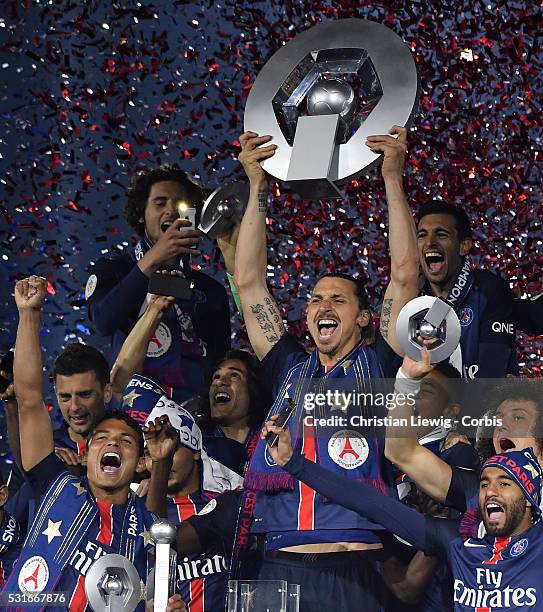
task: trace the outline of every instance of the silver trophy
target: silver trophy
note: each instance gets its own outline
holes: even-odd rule
[[[397,337],[406,354],[414,360],[421,361],[421,348],[427,348],[430,354],[431,363],[437,363],[450,357],[459,344],[461,333],[460,323],[455,311],[446,301],[438,297],[422,296],[409,301],[401,310],[396,321],[396,331]]]
[[[152,601],[152,609],[156,612],[165,612],[169,597],[174,594],[175,588],[176,554],[171,551],[170,544],[174,541],[176,534],[176,528],[171,522],[166,519],[160,519],[154,522],[150,529],[150,534],[155,543],[154,570],[150,573],[147,583],[147,594],[146,598],[147,602]]]
[[[118,554],[108,554],[101,557],[94,562],[87,573],[85,579],[85,592],[89,604],[94,612],[133,612],[142,598],[142,584],[138,573],[134,565],[126,558]]]
[[[278,50],[262,68],[249,94],[244,115],[245,131],[253,131],[261,135],[272,135],[274,144],[278,145],[275,155],[263,162],[264,169],[304,197],[317,199],[342,197],[347,184],[372,166],[379,158],[365,144],[366,136],[387,133],[392,125],[406,125],[414,114],[419,96],[419,85],[416,67],[411,52],[398,35],[385,26],[372,21],[353,18],[322,23],[299,35]]]
[[[201,221],[197,229],[205,234],[211,239],[215,239],[222,234],[227,232],[232,226],[237,218],[241,221],[249,196],[249,185],[246,183],[238,182],[225,185],[215,190],[205,201],[201,216]]]

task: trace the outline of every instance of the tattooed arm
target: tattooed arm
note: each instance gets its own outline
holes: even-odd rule
[[[415,223],[404,193],[402,176],[406,146],[406,129],[394,125],[390,131],[391,135],[369,136],[366,143],[373,152],[384,154],[382,172],[385,184],[389,218],[389,245],[391,261],[391,278],[386,290],[382,308],[380,326],[381,335],[397,354],[403,355],[403,350],[396,337],[396,322],[399,312],[403,306],[417,295],[419,264]],[[394,133],[399,137],[393,138]]]
[[[284,331],[284,326],[277,305],[267,289],[266,276],[267,257],[266,250],[266,213],[268,194],[268,187],[266,177],[260,163],[275,153],[275,145],[261,146],[270,141],[271,137],[267,136],[259,137],[253,132],[248,132],[239,137],[242,148],[239,158],[250,181],[250,192],[248,204],[240,228],[235,257],[235,272],[234,277],[241,301],[247,330],[251,344],[255,353],[261,361],[281,337]]]

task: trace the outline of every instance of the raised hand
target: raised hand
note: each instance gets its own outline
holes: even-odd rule
[[[171,459],[179,446],[179,437],[178,432],[174,429],[166,415],[164,415],[150,422],[142,428],[150,457],[153,462]]]
[[[271,141],[272,136],[268,135],[262,136],[257,136],[259,135],[251,131],[243,133],[239,138],[242,150],[238,157],[252,186],[260,186],[266,182],[266,174],[262,167],[261,162],[273,156],[277,148],[277,145],[260,146]]]
[[[375,135],[367,137],[366,144],[372,152],[384,154],[381,172],[384,179],[402,179],[404,166],[405,156],[407,149],[407,132],[406,128],[395,125],[389,131],[389,135]],[[397,134],[397,138],[393,137]]]
[[[47,284],[46,279],[38,276],[30,276],[29,278],[18,281],[15,286],[15,299],[17,307],[19,311],[26,310],[41,310],[42,307],[45,300]]]
[[[168,264],[177,258],[182,254],[200,254],[200,252],[196,247],[202,239],[202,235],[198,230],[190,228],[191,222],[187,219],[175,219],[167,230],[162,232],[154,245],[137,264],[144,273],[149,274],[155,271],[162,265]]]
[[[404,356],[403,362],[401,368],[405,376],[412,379],[422,379],[427,374],[435,368],[430,362],[430,353],[425,347],[421,351],[421,361],[415,361],[407,355]]]
[[[283,428],[275,426],[275,423],[279,415],[273,415],[265,424],[261,433],[261,438],[264,440],[269,433],[278,434],[278,443],[273,447],[268,446],[269,452],[276,463],[282,467],[289,461],[293,454],[290,433],[287,427]]]
[[[165,313],[168,309],[175,301],[175,297],[171,296],[156,295],[152,294],[149,299],[147,309],[153,309],[161,313]]]

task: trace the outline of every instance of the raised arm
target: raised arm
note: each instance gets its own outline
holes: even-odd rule
[[[407,202],[403,187],[403,174],[404,160],[407,147],[406,143],[407,131],[404,127],[394,126],[389,130],[391,135],[369,136],[366,143],[374,153],[383,153],[382,175],[385,183],[389,219],[388,226],[389,247],[391,262],[391,275],[383,301],[380,324],[381,335],[397,354],[403,355],[403,350],[396,337],[396,321],[401,308],[409,301],[417,296],[419,268],[419,260],[415,225],[412,214]]]
[[[54,450],[53,434],[51,420],[43,401],[42,382],[42,359],[39,335],[41,324],[41,313],[46,293],[46,280],[35,275],[18,282],[15,287],[15,298],[19,315],[14,361],[14,383],[19,412],[19,430],[22,468],[27,471],[35,466]]]
[[[133,374],[141,373],[149,344],[165,312],[176,299],[172,297],[152,295],[144,313],[133,328],[123,344],[111,371],[111,382],[114,395],[120,397]]]
[[[261,162],[275,154],[276,145],[260,146],[272,140],[270,136],[258,137],[254,132],[248,132],[239,137],[242,148],[239,158],[250,181],[250,194],[248,204],[240,228],[235,256],[235,270],[234,279],[241,301],[247,330],[252,347],[257,357],[262,360],[279,340],[284,332],[284,327],[278,307],[268,290],[266,280],[267,257],[266,252],[266,209],[268,193],[268,184]]]
[[[410,433],[405,427],[386,427],[385,456],[404,473],[422,490],[435,500],[440,502],[445,503],[451,482],[452,472],[451,466],[441,459],[430,450],[420,445],[415,427]],[[413,413],[413,408],[408,401],[399,401],[398,393],[416,395],[419,391],[422,378],[433,369],[428,351],[424,350],[422,354],[422,362],[415,362],[405,355],[402,367],[398,374],[395,387],[396,399],[390,407],[389,415],[396,419],[406,419],[409,424]]]
[[[164,415],[152,421],[148,422],[143,429],[148,452],[152,461],[151,476],[146,499],[146,506],[148,510],[163,518],[167,518],[167,484],[173,461],[173,457],[179,445],[179,433],[171,426],[168,416]]]

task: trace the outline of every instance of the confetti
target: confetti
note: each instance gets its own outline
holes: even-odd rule
[[[4,220],[0,264],[4,281],[1,299],[4,316],[0,339],[1,351],[14,344],[17,317],[10,291],[21,274],[38,273],[48,278],[48,303],[45,309],[43,342],[47,369],[67,341],[87,341],[108,352],[108,348],[89,323],[81,292],[96,258],[134,243],[123,216],[124,190],[131,175],[146,164],[177,163],[210,189],[244,176],[236,159],[246,97],[263,63],[283,44],[320,21],[358,16],[381,22],[402,36],[415,54],[422,88],[420,106],[410,134],[405,187],[414,209],[427,200],[441,198],[465,206],[474,226],[476,264],[507,276],[515,294],[529,296],[542,291],[543,252],[539,118],[542,98],[542,53],[538,40],[540,17],[536,2],[512,0],[446,3],[343,1],[189,3],[179,0],[167,3],[83,3],[66,0],[50,3],[39,1],[22,3],[9,2],[0,23],[2,83],[0,209]],[[377,170],[352,183],[343,202],[307,202],[276,185],[269,221],[269,281],[292,333],[307,340],[303,318],[308,293],[318,275],[333,269],[359,274],[366,280],[373,306],[377,307],[389,277],[384,188]],[[519,336],[518,357],[526,376],[541,376],[543,368],[543,341]],[[220,258],[210,245],[202,263],[207,272],[225,279]],[[247,337],[234,316],[234,345],[247,346]],[[50,386],[46,401],[54,401]]]

